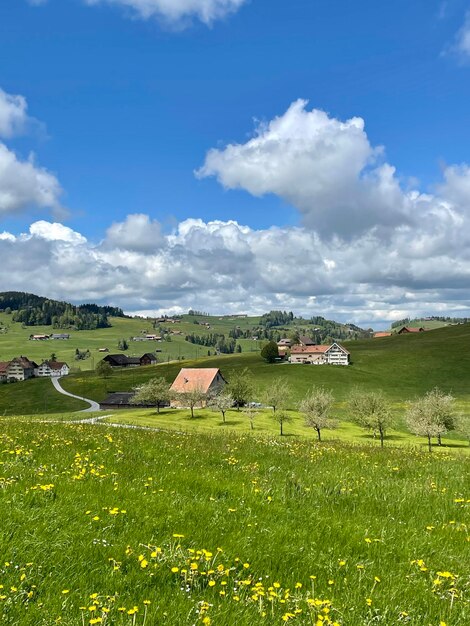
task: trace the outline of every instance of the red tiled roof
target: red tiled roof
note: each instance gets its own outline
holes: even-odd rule
[[[392,333],[390,332],[383,332],[379,331],[374,333],[374,338],[387,337],[392,335]]]
[[[291,350],[291,354],[312,354],[325,353],[332,346],[328,345],[316,345],[312,346],[294,345]]]
[[[214,379],[219,372],[219,368],[182,368],[172,385],[170,390],[181,393],[198,390],[204,393],[207,393]]]
[[[0,374],[5,374],[8,367],[10,363],[11,362],[0,362]]]
[[[423,332],[425,329],[421,327],[417,328],[418,327],[408,327],[404,326],[406,327],[402,327],[399,332],[400,333],[406,332],[413,333]]]

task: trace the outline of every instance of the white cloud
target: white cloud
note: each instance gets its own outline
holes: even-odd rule
[[[27,103],[25,98],[20,95],[11,95],[7,93],[0,88],[0,137],[6,138],[10,138],[23,132],[29,120],[27,113]]]
[[[64,215],[65,211],[61,205],[60,200],[62,189],[55,175],[35,164],[33,154],[26,160],[22,160],[11,150],[4,143],[0,142],[0,218],[8,214],[15,214],[30,209],[51,209],[55,215]],[[38,123],[27,115],[27,100],[21,95],[11,95],[0,89],[0,137],[7,139],[26,131],[30,125]]]
[[[238,10],[247,0],[85,0],[86,4],[93,5],[106,3],[120,6],[131,9],[139,16],[144,19],[155,18],[159,18],[171,23],[176,24],[188,19],[195,18],[206,24],[210,24],[216,20],[223,18],[229,14]]]
[[[77,245],[78,244],[84,244],[88,241],[85,237],[60,223],[55,222],[51,223],[44,220],[41,220],[34,223],[30,226],[30,234],[36,237],[49,241],[55,241]]]
[[[33,208],[45,208],[50,209],[59,214],[64,213],[60,203],[61,187],[56,177],[45,169],[36,165],[32,157],[26,161],[22,161],[4,144],[0,142],[0,219],[3,215],[16,213]]]
[[[314,109],[308,112],[306,100],[296,100],[285,113],[266,124],[259,125],[253,138],[244,144],[231,144],[222,149],[213,149],[208,152],[204,165],[195,173],[200,177],[215,176],[223,186],[229,189],[243,189],[256,196],[276,194],[299,209],[306,225],[324,236],[339,236],[346,239],[362,234],[374,227],[385,232],[398,226],[413,223],[413,216],[408,207],[409,199],[402,191],[392,166],[381,161],[383,150],[370,144],[364,129],[364,120],[356,117],[343,122],[328,116],[325,112]]]
[[[161,246],[163,239],[161,232],[161,225],[155,220],[150,220],[149,216],[142,214],[134,214],[128,216],[124,222],[118,223],[113,223],[108,229],[106,235],[107,242],[111,247],[144,252],[153,252]]]
[[[453,50],[457,53],[464,59],[470,59],[470,10],[466,15],[464,23],[461,28],[457,33],[454,45]]]
[[[3,261],[0,290],[15,289],[45,293],[53,297],[76,301],[95,300],[119,305],[128,311],[179,312],[194,308],[218,313],[241,312],[261,313],[272,308],[291,309],[306,316],[319,315],[369,326],[410,315],[432,314],[467,315],[470,308],[470,237],[470,194],[466,201],[462,191],[462,179],[468,171],[463,166],[446,170],[439,196],[417,196],[414,200],[422,218],[418,226],[401,225],[391,232],[387,240],[383,240],[372,230],[346,244],[337,239],[325,239],[306,227],[252,229],[234,222],[185,220],[169,235],[163,234],[159,224],[145,215],[133,215],[110,227],[104,240],[94,245],[78,233],[59,224],[42,221],[33,223],[28,233],[16,236],[6,233],[0,236],[0,254]],[[146,224],[155,232],[158,243],[141,241]]]

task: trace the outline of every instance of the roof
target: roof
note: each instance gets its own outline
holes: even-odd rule
[[[130,399],[136,394],[133,392],[110,392],[106,398],[99,404],[104,405],[113,405],[117,406],[122,405],[126,405],[126,406],[131,404]]]
[[[413,333],[424,332],[425,329],[422,327],[410,327],[404,326],[397,332],[400,333],[407,333],[405,332]]]
[[[34,361],[30,361],[27,357],[23,356],[20,356],[13,359],[10,363],[14,363],[18,364],[24,369],[33,369],[38,366]]]
[[[217,374],[221,374],[219,368],[182,368],[172,385],[170,389],[178,393],[183,393],[198,390],[204,393],[207,393]]]
[[[8,362],[0,362],[0,374],[5,374],[8,366],[10,364],[9,360]]]
[[[51,361],[45,361],[40,365],[46,365],[51,369],[56,370],[60,370],[63,366],[67,366],[68,367],[67,363],[63,362]]]
[[[311,346],[316,345],[316,341],[311,338],[307,336],[300,336],[299,339],[300,343],[305,346]]]
[[[332,344],[328,345],[312,345],[308,346],[298,345],[293,346],[291,350],[291,354],[307,354],[305,355],[314,354],[323,354],[329,351],[335,345],[339,347],[345,354],[350,354],[347,350],[337,342],[333,342]]]
[[[291,352],[293,354],[314,354],[325,353],[330,349],[331,345],[311,345],[307,346],[303,345],[296,345],[292,347]]]
[[[111,360],[120,365],[124,365],[128,363],[128,358],[126,355],[122,354],[108,354],[103,360],[110,362]]]
[[[387,337],[392,335],[392,333],[390,332],[382,331],[378,331],[380,332],[375,332],[373,336],[375,337],[373,338]]]
[[[156,356],[154,354],[150,353],[146,353],[141,356],[143,357],[139,357],[142,359],[146,357],[147,357],[152,360],[156,360]]]

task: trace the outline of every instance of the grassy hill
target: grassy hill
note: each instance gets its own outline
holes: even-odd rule
[[[308,441],[246,436],[151,432],[69,424],[46,424],[2,419],[0,437],[0,622],[16,626],[96,624],[122,626],[178,625],[183,626],[282,626],[404,624],[410,626],[469,625],[470,550],[469,457],[421,453],[417,450],[385,449],[339,444],[315,445]]]
[[[165,363],[154,366],[117,371],[108,379],[98,378],[92,370],[75,374],[63,380],[64,388],[73,393],[100,401],[104,399],[110,390],[126,391],[156,376],[164,376],[169,382],[173,381],[182,365],[193,367],[220,367],[225,377],[229,380],[234,371],[245,367],[251,372],[260,397],[263,389],[278,375],[287,378],[294,391],[294,401],[300,399],[312,385],[323,385],[331,389],[339,402],[343,401],[354,387],[358,386],[365,389],[382,389],[396,405],[397,411],[408,400],[436,386],[454,394],[458,398],[461,410],[466,410],[470,402],[470,388],[468,384],[468,373],[470,369],[470,324],[447,327],[423,334],[395,336],[381,339],[355,341],[345,344],[351,352],[352,366],[346,367],[294,365],[281,363],[272,365],[264,362],[257,352],[248,352],[237,355],[225,355],[183,362]],[[34,380],[25,384],[0,386],[0,414],[35,413],[44,411],[43,393],[47,390],[46,409],[61,410],[65,398],[52,399],[53,393],[49,381]],[[63,410],[72,410],[74,401],[70,399],[63,405]],[[136,324],[137,320],[122,320],[123,324]],[[115,327],[101,331],[118,332]]]
[[[220,367],[228,381],[233,372],[245,367],[250,371],[260,392],[277,376],[287,377],[298,399],[312,386],[320,384],[329,387],[340,401],[345,399],[355,385],[365,389],[381,389],[395,402],[400,403],[437,386],[452,393],[463,402],[470,402],[470,388],[468,382],[468,373],[470,369],[470,324],[439,329],[432,332],[413,335],[404,335],[345,343],[351,354],[352,365],[348,367],[293,365],[285,363],[266,364],[257,353],[207,358],[203,360],[185,362],[185,366]],[[173,381],[181,366],[179,362],[117,372],[109,379],[99,379],[91,372],[69,377],[64,381],[64,387],[71,392],[101,401],[109,389],[126,391],[156,375],[166,377],[169,382]]]
[[[53,352],[59,359],[82,371],[93,370],[98,362],[104,355],[99,352],[99,348],[108,348],[111,353],[121,352],[117,345],[124,338],[130,346],[126,352],[129,356],[139,356],[146,352],[156,352],[160,362],[185,359],[197,359],[206,357],[208,353],[215,354],[216,350],[214,346],[199,345],[185,340],[186,336],[193,335],[203,338],[213,335],[224,335],[228,342],[230,333],[237,333],[236,343],[243,352],[257,352],[261,347],[264,327],[260,327],[260,317],[245,317],[190,315],[182,315],[179,323],[172,323],[170,319],[154,325],[154,319],[108,317],[111,327],[91,330],[58,330],[48,326],[25,326],[18,322],[13,322],[13,316],[0,311],[0,360],[8,360],[21,354],[37,361],[49,358]],[[358,328],[325,320],[322,324],[314,324],[308,320],[294,318],[294,320],[279,327],[267,328],[267,332],[273,332],[283,337],[295,331],[301,334],[313,334],[315,328],[323,328],[323,333],[338,333],[348,337],[358,332]],[[68,332],[71,336],[69,340],[30,341],[30,335],[41,334],[50,334],[55,332]],[[132,337],[141,337],[146,333],[151,334],[162,334],[171,340],[160,342],[133,341]],[[75,353],[77,349],[82,352],[89,351],[89,357],[84,360],[75,360]]]

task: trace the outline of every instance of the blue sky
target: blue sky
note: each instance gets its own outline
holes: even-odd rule
[[[468,1],[427,0],[353,3],[346,0],[292,0],[288,2],[261,0],[173,0],[180,14],[170,16],[168,0],[51,0],[47,1],[3,0],[0,6],[0,87],[7,96],[21,96],[28,105],[21,124],[0,138],[9,154],[24,163],[34,153],[34,168],[45,168],[61,188],[48,202],[33,193],[0,209],[4,245],[34,250],[42,243],[49,246],[40,253],[56,258],[72,240],[101,266],[93,282],[79,289],[61,264],[47,264],[47,282],[35,282],[19,269],[0,279],[0,289],[23,288],[73,300],[89,299],[87,295],[122,304],[129,310],[182,310],[192,305],[217,310],[227,307],[255,311],[292,305],[294,310],[381,325],[404,313],[465,313],[469,304],[460,288],[470,276],[466,245],[456,237],[470,213],[466,164],[470,159],[470,26]],[[300,161],[297,149],[314,109],[328,113],[320,138],[316,127]],[[444,219],[439,231],[451,230],[445,255],[434,231],[419,232],[419,223]],[[141,254],[151,286],[132,289],[129,282],[135,281],[135,254]],[[276,232],[279,258],[258,257],[262,242]],[[234,236],[215,232],[210,223],[234,221],[242,227]],[[396,258],[418,238],[422,245],[405,264],[393,264]],[[311,238],[301,259],[290,258],[297,236]],[[363,185],[364,179],[382,177],[384,164],[395,169],[391,181]],[[373,275],[364,268],[370,255],[389,266]],[[334,160],[320,156],[325,137],[334,144]],[[424,208],[406,195],[412,190],[431,197]],[[359,132],[341,127],[353,118],[362,118],[365,127]],[[195,230],[213,252],[203,261]],[[277,118],[286,122],[281,138],[268,126]],[[248,248],[242,260],[233,249],[233,237]],[[300,98],[306,101],[292,118],[284,116]],[[184,264],[199,268],[198,276],[184,274]],[[154,240],[141,246],[142,232],[153,233]],[[264,277],[265,270],[277,278],[279,289]],[[128,216],[149,216],[137,226]],[[451,203],[452,225],[442,212]],[[364,260],[352,269],[351,254]],[[182,248],[198,257],[180,258]],[[257,131],[261,144],[249,144]],[[296,275],[300,265],[308,281]],[[222,268],[214,281],[213,266]],[[279,143],[273,156],[272,139]],[[182,267],[175,275],[167,268]],[[333,197],[344,183],[344,193]]]

